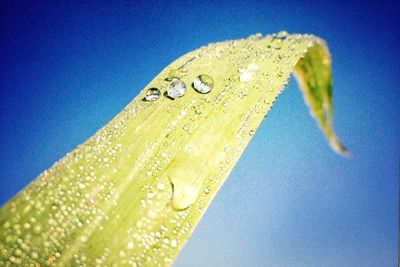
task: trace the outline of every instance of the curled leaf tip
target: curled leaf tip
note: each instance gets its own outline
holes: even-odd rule
[[[303,94],[304,100],[308,107],[311,115],[316,121],[318,125],[326,137],[332,149],[337,153],[343,156],[349,156],[350,154],[345,147],[336,136],[333,129],[332,92],[331,67],[331,61],[328,47],[324,41],[315,37],[313,41],[310,43],[310,47],[296,65],[294,69],[294,74],[298,82],[300,89]]]

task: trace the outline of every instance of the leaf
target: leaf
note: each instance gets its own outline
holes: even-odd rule
[[[158,74],[140,94],[119,114],[92,137],[52,166],[0,209],[0,266],[22,265],[27,266],[54,265],[59,266],[163,266],[171,264],[196,226],[206,209],[232,169],[277,96],[283,89],[293,69],[311,112],[334,150],[342,155],[348,152],[336,137],[332,129],[331,78],[329,53],[324,41],[311,35],[291,35],[281,32],[264,37],[258,34],[245,39],[211,44],[182,56]],[[173,100],[168,96],[167,89],[171,83],[180,84],[179,80],[183,81],[187,88],[186,94]],[[207,87],[193,89],[198,77]],[[200,93],[212,88],[211,92],[204,94]]]

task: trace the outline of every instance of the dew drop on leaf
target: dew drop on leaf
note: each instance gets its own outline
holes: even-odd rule
[[[194,80],[193,86],[196,90],[197,91],[204,94],[208,93],[212,90],[214,86],[214,82],[212,78],[208,75],[204,74],[200,75]]]
[[[173,78],[171,83],[170,83],[168,87],[167,94],[170,98],[175,99],[180,97],[184,95],[186,91],[186,86],[184,82],[177,78]]]
[[[240,82],[246,83],[252,80],[253,76],[253,72],[245,71],[241,73],[240,78]]]
[[[157,88],[151,88],[147,90],[146,95],[145,97],[146,101],[154,101],[158,99],[160,97],[161,93],[159,89]]]

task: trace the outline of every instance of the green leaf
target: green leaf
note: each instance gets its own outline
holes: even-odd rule
[[[334,150],[342,155],[348,153],[332,131],[331,77],[329,53],[324,41],[311,35],[291,35],[282,32],[264,37],[258,34],[245,39],[210,44],[183,56],[171,64],[152,80],[146,88],[120,113],[92,137],[52,166],[0,209],[0,266],[22,265],[30,266],[167,266],[171,264],[192,232],[220,187],[226,179],[277,96],[283,89],[290,75],[294,71],[312,115],[316,120]],[[167,88],[179,79],[186,84],[186,91],[183,96],[173,99],[167,96],[175,95]]]

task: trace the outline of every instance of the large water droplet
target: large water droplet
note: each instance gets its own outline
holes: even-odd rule
[[[174,210],[179,211],[180,211],[184,210],[188,208],[195,202],[199,195],[200,191],[200,189],[198,185],[187,185],[187,186],[180,188],[174,188],[171,205]]]
[[[240,76],[240,82],[246,83],[247,82],[251,81],[253,77],[254,73],[249,71],[245,71],[241,73]]]
[[[212,78],[208,75],[204,74],[200,75],[194,80],[193,86],[196,90],[197,91],[204,94],[207,93],[208,93],[212,90],[214,86],[214,82]]]
[[[169,85],[167,92],[168,96],[173,99],[178,98],[184,95],[186,91],[186,86],[184,82],[177,78],[173,78],[171,83]]]
[[[147,90],[146,95],[145,97],[146,101],[154,101],[158,99],[161,94],[160,90],[157,88],[151,88]]]

